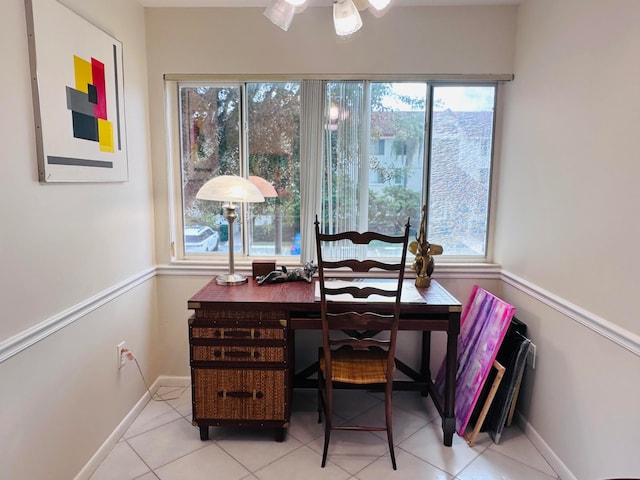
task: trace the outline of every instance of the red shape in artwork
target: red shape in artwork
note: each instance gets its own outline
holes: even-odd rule
[[[94,58],[91,58],[93,84],[97,91],[97,102],[94,106],[94,114],[96,118],[108,119],[107,118],[106,89],[105,78],[105,69],[103,63]]]

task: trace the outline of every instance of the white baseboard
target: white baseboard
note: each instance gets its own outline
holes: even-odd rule
[[[75,476],[74,480],[88,480],[102,462],[109,454],[150,400],[149,392],[145,392],[142,397],[109,436],[79,473]],[[156,380],[150,387],[151,395],[155,394],[161,386],[173,387],[174,386],[188,386],[191,381],[189,377],[159,376]]]
[[[521,428],[525,435],[538,450],[545,459],[562,480],[577,480],[577,478],[561,460],[520,412],[516,411],[516,421]]]
[[[160,375],[151,387],[151,391],[155,393],[160,386],[171,387],[175,386],[180,387],[189,386],[191,383],[191,376],[172,376]]]

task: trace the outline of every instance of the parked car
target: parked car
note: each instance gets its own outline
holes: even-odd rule
[[[300,255],[300,234],[299,232],[294,235],[294,236],[291,247],[290,248],[290,254],[293,255]]]
[[[185,228],[184,232],[185,248],[185,252],[189,253],[192,252],[204,252],[217,251],[219,246],[219,237],[218,233],[208,226],[191,226]]]

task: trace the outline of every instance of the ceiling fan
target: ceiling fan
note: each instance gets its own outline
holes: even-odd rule
[[[382,16],[388,9],[392,0],[333,0],[333,19],[335,31],[338,36],[347,37],[357,32],[363,25],[359,10],[370,8],[371,13],[377,16]],[[302,12],[307,7],[307,0],[275,0],[272,4],[265,9],[264,14],[270,21],[285,31],[288,30],[296,13]]]

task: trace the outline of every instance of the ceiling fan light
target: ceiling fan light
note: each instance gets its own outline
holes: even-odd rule
[[[306,0],[285,0],[285,2],[296,7],[303,6],[301,5],[305,4]]]
[[[369,5],[374,8],[374,9],[379,11],[383,10],[389,6],[391,2],[391,0],[368,0]]]
[[[287,1],[283,0],[278,0],[265,9],[264,14],[271,22],[281,28],[282,30],[287,31],[292,23],[295,12],[295,7]]]
[[[359,11],[363,11],[369,8],[370,4],[369,6],[368,0],[353,0],[353,2],[356,7]]]
[[[334,27],[337,35],[342,36],[348,36],[353,34],[359,30],[362,26],[362,21],[358,11],[352,0],[334,0],[333,11]]]

